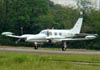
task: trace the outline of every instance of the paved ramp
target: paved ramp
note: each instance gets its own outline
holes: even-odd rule
[[[23,48],[0,48],[0,52],[20,52],[33,53],[42,53],[55,54],[81,54],[94,55],[100,55],[100,52],[95,52],[85,51],[81,51],[75,50],[77,51],[73,50],[63,51],[57,50],[59,51],[53,50],[35,50],[32,48],[33,49]]]

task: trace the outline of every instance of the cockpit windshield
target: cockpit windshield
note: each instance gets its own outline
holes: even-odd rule
[[[49,31],[41,31],[40,34],[44,34],[48,36],[53,34]]]
[[[41,31],[40,34],[46,34],[47,36],[47,31]]]

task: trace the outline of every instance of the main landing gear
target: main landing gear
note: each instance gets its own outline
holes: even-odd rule
[[[67,42],[62,42],[63,46],[62,47],[62,51],[66,51],[67,47]]]
[[[62,42],[63,47],[62,45],[62,51],[66,51],[67,47],[68,42],[67,44],[67,42]],[[34,49],[37,50],[38,48],[38,43],[36,42],[34,42]]]

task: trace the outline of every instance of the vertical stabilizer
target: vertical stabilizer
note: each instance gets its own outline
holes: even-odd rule
[[[83,17],[82,16],[80,17],[79,18],[74,26],[71,30],[71,32],[75,34],[79,34],[81,30],[83,21]]]

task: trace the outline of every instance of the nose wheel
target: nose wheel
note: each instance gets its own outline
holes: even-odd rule
[[[36,41],[34,44],[34,49],[37,50],[38,49],[38,45]]]
[[[67,47],[67,42],[63,42],[62,51],[66,51]]]
[[[38,46],[34,46],[34,49],[37,50],[38,48]]]

